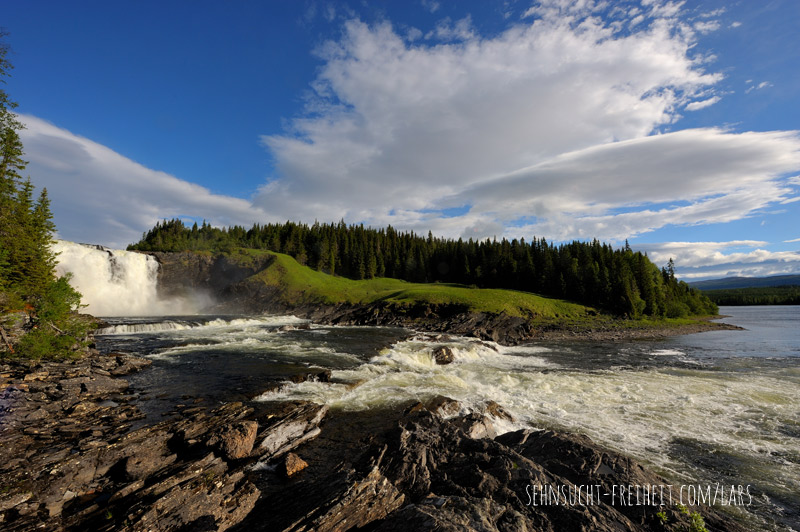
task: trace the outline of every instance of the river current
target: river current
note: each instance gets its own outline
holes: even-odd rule
[[[724,321],[746,328],[689,335],[662,340],[607,343],[591,341],[536,343],[511,348],[459,336],[435,339],[409,330],[380,327],[340,327],[315,324],[290,316],[248,317],[219,316],[108,318],[109,326],[98,338],[98,347],[104,352],[123,351],[138,353],[154,360],[151,368],[131,377],[132,386],[140,393],[140,405],[153,419],[187,398],[221,401],[238,400],[264,402],[303,399],[328,404],[332,411],[369,411],[443,395],[459,400],[464,412],[479,408],[488,400],[497,402],[514,415],[516,422],[498,422],[501,432],[526,427],[558,429],[586,434],[595,441],[646,462],[676,486],[717,487],[743,486],[750,492],[745,505],[719,508],[746,516],[758,530],[800,530],[800,306],[781,307],[723,307]],[[290,375],[318,372],[331,369],[332,382],[288,382]],[[456,359],[451,365],[435,365],[432,350],[443,345],[451,347]]]

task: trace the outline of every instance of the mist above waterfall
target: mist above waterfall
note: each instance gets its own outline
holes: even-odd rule
[[[194,314],[210,303],[208,295],[198,294],[194,297],[159,297],[157,286],[159,265],[155,258],[141,253],[109,249],[99,246],[58,241],[52,247],[58,254],[57,274],[62,275],[68,272],[72,274],[71,284],[82,294],[82,302],[88,305],[85,311],[96,316],[142,316]]]

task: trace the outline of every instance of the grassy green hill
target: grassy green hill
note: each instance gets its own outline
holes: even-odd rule
[[[275,287],[287,305],[326,304],[330,305],[342,303],[366,305],[382,302],[404,306],[422,303],[434,305],[457,305],[470,312],[481,312],[521,317],[529,319],[577,319],[598,313],[590,307],[561,300],[547,298],[524,292],[498,289],[478,289],[460,285],[436,283],[422,284],[387,278],[379,278],[357,281],[320,272],[300,264],[290,256],[266,251],[242,250],[238,253],[241,261],[246,261],[260,255],[269,255],[275,257],[268,266],[247,281]]]

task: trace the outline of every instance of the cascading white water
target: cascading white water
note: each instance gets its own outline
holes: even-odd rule
[[[82,302],[87,305],[86,312],[98,316],[186,315],[196,313],[196,308],[187,300],[176,298],[160,298],[157,291],[158,262],[151,256],[140,253],[108,249],[101,246],[82,244],[65,241],[57,241],[52,247],[58,255],[57,275],[63,275],[68,272],[72,274],[71,284],[82,294]]]

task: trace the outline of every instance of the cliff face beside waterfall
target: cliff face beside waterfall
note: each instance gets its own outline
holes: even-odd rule
[[[58,259],[57,271],[59,275],[71,274],[71,283],[81,294],[88,313],[98,316],[137,316],[184,315],[208,312],[259,312],[268,309],[258,301],[265,299],[235,286],[260,271],[270,263],[271,256],[229,255],[221,254],[213,256],[209,254],[187,252],[173,253],[144,253],[112,249],[97,245],[58,241],[54,246]]]
[[[150,252],[145,254],[155,259],[159,265],[156,288],[160,296],[170,298],[197,298],[200,294],[208,297],[207,308],[197,310],[215,310],[227,312],[256,312],[266,310],[264,302],[259,303],[258,298],[248,294],[238,285],[265,268],[274,258],[270,256],[253,256],[241,255],[231,256],[222,254],[216,255],[188,252]]]

